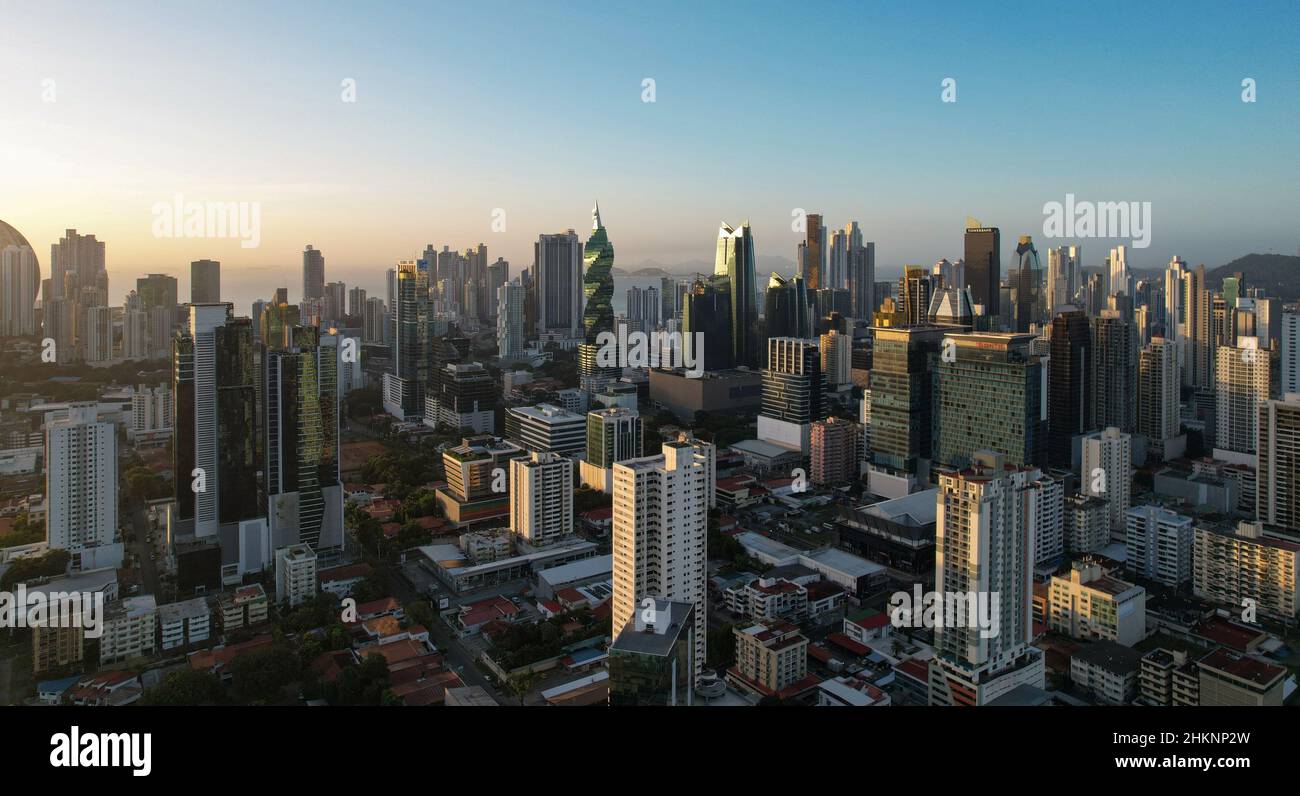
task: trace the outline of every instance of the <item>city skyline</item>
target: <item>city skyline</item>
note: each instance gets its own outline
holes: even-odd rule
[[[194,259],[218,259],[232,287],[246,274],[290,272],[306,242],[326,252],[334,277],[376,291],[384,269],[433,243],[463,248],[481,242],[520,269],[538,235],[582,228],[584,211],[597,196],[619,219],[620,264],[708,262],[719,218],[749,218],[757,256],[792,262],[803,234],[791,227],[794,209],[820,214],[831,229],[855,219],[877,247],[880,272],[960,256],[966,215],[999,227],[1011,242],[1028,233],[1039,247],[1082,243],[1087,266],[1125,238],[1043,239],[1043,205],[1073,195],[1088,201],[1150,201],[1154,212],[1152,247],[1130,252],[1131,268],[1159,268],[1175,253],[1212,268],[1251,252],[1295,253],[1293,184],[1300,173],[1293,136],[1300,109],[1287,95],[1300,73],[1286,58],[1280,4],[1262,5],[1246,17],[1207,5],[1186,17],[1127,7],[1123,29],[1072,28],[1097,53],[1085,66],[1055,56],[1058,25],[1081,23],[1053,10],[1027,9],[1017,17],[1017,54],[1040,67],[1029,71],[972,43],[1005,34],[998,21],[947,3],[921,10],[823,6],[826,17],[849,16],[871,31],[872,56],[862,55],[852,26],[791,32],[771,5],[757,8],[741,22],[753,46],[715,42],[705,31],[730,21],[724,11],[690,9],[699,25],[680,29],[670,13],[643,12],[628,26],[578,7],[555,15],[509,3],[499,19],[479,10],[401,11],[380,9],[322,48],[285,38],[298,9],[293,6],[183,19],[137,6],[111,15],[82,11],[94,24],[69,33],[80,46],[43,46],[58,6],[11,11],[31,34],[0,53],[0,91],[13,115],[1,131],[10,201],[0,203],[0,216],[27,235],[43,264],[48,245],[71,226],[109,242],[109,275],[117,284],[145,272],[179,273]],[[180,196],[186,201],[260,203],[258,247],[243,248],[239,239],[154,238],[152,208]],[[389,52],[434,21],[441,27],[474,27],[521,56],[496,64],[472,56],[474,44],[450,40],[433,70],[406,70]],[[579,19],[604,34],[588,37],[600,70],[565,51],[537,62],[526,55]],[[251,54],[246,65],[209,66],[189,52],[236,31]],[[711,108],[724,94],[763,123],[742,135],[727,134]],[[794,120],[799,104],[826,108],[816,147]],[[575,137],[565,113],[595,101],[604,112]],[[151,34],[129,53],[99,45],[133,28]],[[678,63],[686,51],[704,58],[704,80]],[[473,133],[439,122],[462,116],[481,121]],[[515,122],[549,107],[554,125]],[[1258,101],[1241,102],[1244,78],[1258,81]],[[778,67],[761,56],[777,51],[801,68]],[[1153,50],[1149,39],[1156,34],[1186,46]],[[955,103],[942,102],[942,80],[955,80]],[[1020,108],[1038,108],[1034,125],[1019,125]],[[346,80],[354,80],[356,102],[342,102]],[[645,79],[653,80],[653,102],[645,102]],[[296,125],[314,120],[310,137]]]

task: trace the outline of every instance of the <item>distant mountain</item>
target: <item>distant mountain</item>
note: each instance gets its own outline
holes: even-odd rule
[[[1300,301],[1300,256],[1289,255],[1252,253],[1208,271],[1206,276],[1209,287],[1220,288],[1223,278],[1242,272],[1247,288],[1263,288],[1267,296],[1280,298],[1284,301]]]

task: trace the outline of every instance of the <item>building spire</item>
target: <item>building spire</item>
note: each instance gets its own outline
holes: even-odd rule
[[[601,226],[601,221],[598,200],[594,203],[593,212],[593,230],[599,229]]]

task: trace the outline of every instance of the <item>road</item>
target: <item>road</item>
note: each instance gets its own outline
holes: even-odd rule
[[[499,692],[478,668],[474,661],[475,656],[455,636],[449,627],[440,618],[428,628],[431,641],[445,656],[449,665],[467,685],[477,685],[482,687],[501,705],[515,704],[515,702]],[[428,602],[427,597],[417,592],[400,567],[390,568],[390,587],[395,598],[403,604],[421,601]]]

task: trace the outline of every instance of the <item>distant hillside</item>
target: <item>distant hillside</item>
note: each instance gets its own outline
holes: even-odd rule
[[[1239,272],[1243,274],[1248,288],[1263,288],[1269,297],[1276,297],[1286,301],[1300,300],[1300,256],[1288,255],[1251,253],[1217,268],[1207,271],[1207,281],[1210,287],[1217,289],[1221,286],[1223,278]]]

